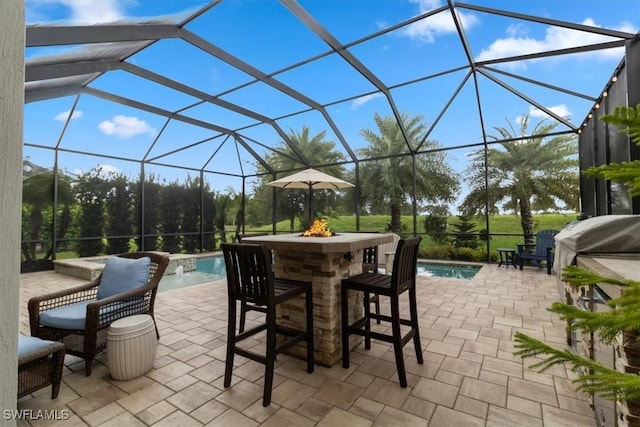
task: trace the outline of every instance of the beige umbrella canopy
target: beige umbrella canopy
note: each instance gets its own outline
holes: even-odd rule
[[[265,184],[270,186],[293,189],[309,189],[309,222],[311,225],[313,194],[313,189],[330,189],[335,190],[343,188],[354,187],[354,185],[348,182],[311,168]]]

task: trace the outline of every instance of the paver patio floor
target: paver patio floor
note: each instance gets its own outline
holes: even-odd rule
[[[266,409],[262,405],[263,365],[237,356],[231,388],[223,388],[227,316],[225,280],[158,293],[156,304],[156,317],[161,336],[153,370],[143,376],[129,381],[116,381],[110,378],[104,352],[94,364],[92,377],[84,377],[84,361],[72,356],[66,356],[63,382],[58,399],[50,400],[50,387],[19,400],[18,409],[67,409],[70,420],[21,420],[19,425],[104,426],[330,426],[595,426],[586,395],[573,392],[571,380],[575,374],[557,366],[542,374],[526,368],[531,362],[514,356],[512,337],[515,331],[521,331],[558,346],[565,345],[564,323],[546,309],[558,296],[555,277],[535,268],[517,269],[485,265],[473,280],[420,277],[418,287],[420,329],[425,361],[423,365],[417,365],[411,342],[404,348],[409,385],[405,390],[398,385],[392,346],[374,341],[369,352],[361,346],[351,352],[351,368],[316,366],[314,374],[307,374],[304,362],[288,355],[278,355],[272,402]],[[21,275],[20,289],[20,331],[28,334],[27,302],[29,297],[78,283],[77,279],[48,272]],[[248,323],[258,318],[259,313],[248,312]]]

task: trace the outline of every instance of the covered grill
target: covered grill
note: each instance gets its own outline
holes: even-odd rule
[[[555,258],[554,265],[558,280],[558,290],[560,295],[564,295],[564,284],[560,279],[563,267],[567,265],[575,265],[577,256],[583,254],[612,253],[640,253],[640,215],[605,215],[591,218],[571,223],[555,236]]]
[[[582,310],[596,312],[606,312],[611,309],[607,302],[620,296],[621,290],[616,286],[601,283],[575,288],[564,284],[560,279],[563,267],[567,265],[579,265],[602,275],[619,279],[636,277],[640,258],[640,215],[610,215],[596,217],[571,223],[555,236],[555,265],[558,278],[558,290],[568,304],[574,304]],[[612,369],[624,370],[626,362],[620,355],[625,352],[614,346],[602,342],[596,333],[583,333],[573,329],[568,336],[568,342],[574,351]],[[598,427],[632,426],[640,420],[635,413],[631,414],[627,408],[593,394],[590,401]],[[589,371],[583,370],[585,374]]]

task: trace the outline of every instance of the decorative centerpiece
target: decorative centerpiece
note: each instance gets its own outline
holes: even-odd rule
[[[302,236],[309,237],[330,237],[335,235],[335,233],[331,232],[325,219],[316,219],[313,223],[308,229],[303,232]]]

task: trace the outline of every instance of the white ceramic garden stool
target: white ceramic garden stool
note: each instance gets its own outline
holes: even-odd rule
[[[143,375],[152,369],[155,358],[157,346],[157,338],[153,318],[149,315],[144,314],[130,316],[116,320],[110,326],[107,332],[107,361],[110,373],[114,380],[129,380]]]

